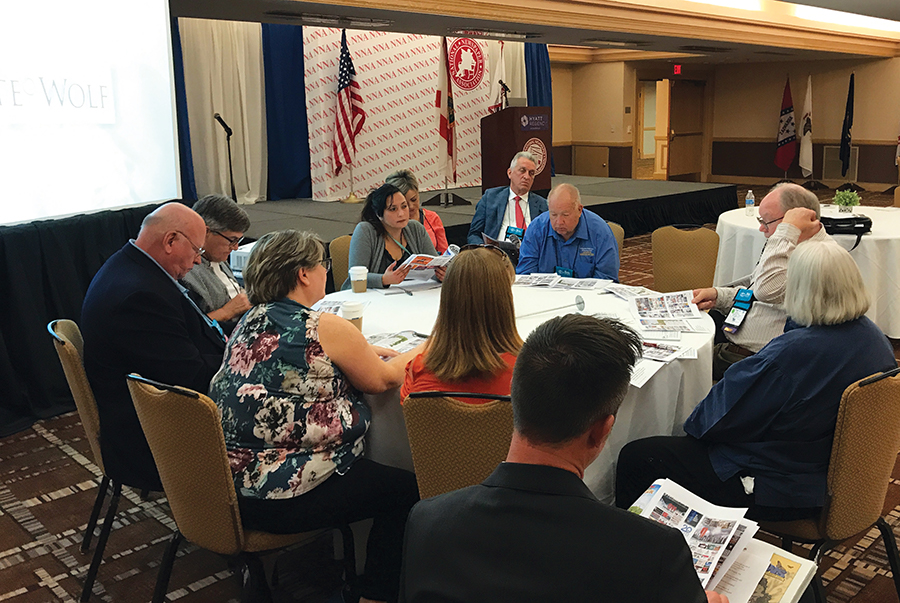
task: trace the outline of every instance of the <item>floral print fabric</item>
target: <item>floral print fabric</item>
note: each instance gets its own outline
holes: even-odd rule
[[[223,364],[211,382],[210,393],[220,409],[224,434],[236,490],[242,496],[256,498],[290,498],[311,490],[334,472],[344,474],[363,451],[364,437],[372,416],[362,397],[324,352],[318,339],[319,314],[287,298],[267,304],[255,306],[246,315],[229,340]]]

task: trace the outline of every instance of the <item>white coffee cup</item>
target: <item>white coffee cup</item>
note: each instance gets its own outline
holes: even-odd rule
[[[349,275],[353,292],[358,293],[366,292],[367,288],[367,283],[368,269],[364,266],[354,266],[349,268]]]
[[[349,321],[361,331],[364,305],[362,302],[346,301],[341,306],[341,313],[343,318]]]

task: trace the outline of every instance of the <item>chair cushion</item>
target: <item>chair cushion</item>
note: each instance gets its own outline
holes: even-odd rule
[[[325,532],[325,530],[318,530],[294,534],[275,534],[252,530],[244,530],[244,543],[243,550],[246,552],[259,552],[282,548],[295,544],[312,540]]]

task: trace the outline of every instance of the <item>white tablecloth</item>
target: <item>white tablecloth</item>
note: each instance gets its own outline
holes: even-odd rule
[[[891,338],[900,338],[900,208],[886,207],[857,207],[857,212],[868,216],[873,220],[872,232],[864,235],[858,247],[851,252],[858,265],[870,297],[871,305],[867,316],[872,320]],[[747,216],[742,208],[720,214],[716,230],[720,238],[714,282],[715,286],[721,286],[750,274],[762,251],[765,240],[755,216]],[[834,240],[848,251],[855,243],[857,237],[849,235],[836,235]],[[821,213],[826,216],[839,216],[836,207],[823,204]]]
[[[707,393],[711,386],[713,323],[705,314],[703,322],[709,333],[684,333],[680,344],[697,349],[698,359],[676,360],[665,366],[641,388],[631,387],[617,416],[617,420],[605,448],[600,456],[586,471],[584,481],[601,500],[611,502],[614,494],[615,463],[622,446],[633,440],[654,435],[683,435],[682,425],[694,407]],[[437,314],[440,289],[414,293],[413,297],[403,294],[387,296],[377,291],[370,290],[363,294],[344,291],[331,294],[327,299],[364,301],[369,303],[364,312],[363,333],[369,335],[410,329],[424,333],[430,332]],[[413,466],[400,404],[399,389],[366,398],[373,411],[373,420],[367,436],[367,457],[382,463],[411,470]],[[592,291],[576,292],[517,286],[513,288],[517,316],[574,303],[575,294],[584,297],[586,314],[603,313],[619,315],[623,321],[634,324],[625,302],[611,295]],[[572,308],[518,320],[517,325],[523,340],[537,326],[557,314],[576,311]]]

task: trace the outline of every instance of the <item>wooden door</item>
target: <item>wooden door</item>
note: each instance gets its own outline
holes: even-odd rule
[[[700,181],[702,154],[705,81],[675,80],[670,83],[669,106],[669,134],[667,175],[669,180]]]

